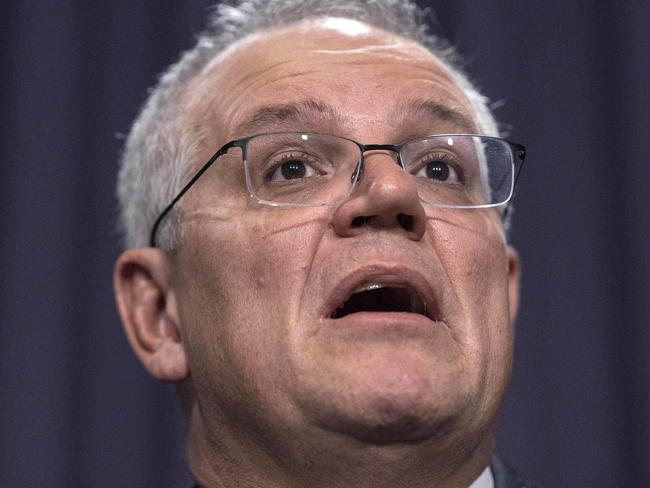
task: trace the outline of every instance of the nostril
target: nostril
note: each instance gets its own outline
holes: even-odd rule
[[[413,216],[402,213],[401,213],[397,215],[397,220],[401,227],[406,230],[409,231],[412,229],[413,225]]]
[[[358,216],[353,219],[351,225],[354,227],[360,227],[367,223],[370,218],[371,217],[363,216]]]

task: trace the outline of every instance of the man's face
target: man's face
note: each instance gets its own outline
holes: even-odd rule
[[[182,242],[173,258],[173,285],[179,309],[181,334],[199,407],[208,432],[241,431],[269,441],[275,434],[340,432],[365,441],[387,443],[484,433],[491,428],[511,371],[512,321],[517,295],[516,256],[506,245],[498,212],[490,209],[452,210],[423,206],[412,182],[384,151],[367,153],[363,178],[348,200],[336,207],[282,208],[259,205],[247,195],[240,155],[235,149],[218,161],[181,200]],[[422,47],[381,31],[332,19],[319,26],[306,24],[244,40],[214,61],[186,92],[187,117],[206,134],[205,160],[218,147],[229,140],[263,132],[295,130],[339,135],[365,143],[397,143],[428,134],[478,132],[468,100],[442,64]],[[376,300],[403,308],[404,296],[426,303],[427,311],[369,312]],[[400,224],[400,213],[414,217],[411,227]],[[347,301],[345,316],[330,318]],[[343,32],[340,27],[357,27],[357,33]],[[385,291],[366,291],[383,286]]]

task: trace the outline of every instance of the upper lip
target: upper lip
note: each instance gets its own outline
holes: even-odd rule
[[[325,302],[321,311],[321,317],[330,318],[339,306],[340,308],[352,294],[374,285],[389,287],[407,288],[418,294],[426,306],[427,316],[434,321],[440,320],[438,302],[435,291],[430,282],[416,269],[404,266],[389,266],[383,264],[364,266],[348,274],[335,284],[331,293]]]

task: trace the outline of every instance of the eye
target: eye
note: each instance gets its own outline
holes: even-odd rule
[[[302,158],[291,155],[284,158],[272,168],[267,177],[269,181],[279,181],[298,180],[318,175],[315,170],[308,162],[307,162]]]
[[[428,161],[424,162],[416,174],[418,176],[433,180],[450,183],[461,183],[461,176],[454,165],[446,161],[444,157],[434,156]]]

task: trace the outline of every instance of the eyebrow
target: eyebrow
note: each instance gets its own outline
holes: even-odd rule
[[[267,105],[259,108],[244,122],[237,127],[236,133],[244,135],[272,130],[276,127],[290,124],[295,125],[297,130],[311,130],[316,124],[320,126],[326,124],[335,130],[345,126],[348,119],[332,105],[314,98],[307,98],[294,102]],[[423,99],[409,99],[399,102],[392,120],[397,129],[410,126],[419,125],[429,128],[432,122],[448,122],[457,127],[460,132],[474,133],[477,129],[475,122],[460,109],[433,100]],[[427,120],[423,125],[422,119]]]
[[[267,130],[271,127],[291,123],[301,127],[312,127],[316,123],[322,124],[326,123],[337,128],[345,124],[346,118],[336,108],[322,101],[312,98],[307,98],[296,102],[267,105],[256,110],[251,117],[237,128],[238,133],[247,134]]]
[[[463,111],[452,106],[441,103],[437,101],[425,99],[407,99],[399,104],[397,110],[398,120],[402,121],[404,125],[415,124],[421,123],[421,118],[425,118],[435,122],[448,122],[457,127],[460,132],[475,133],[477,130],[476,122]]]

